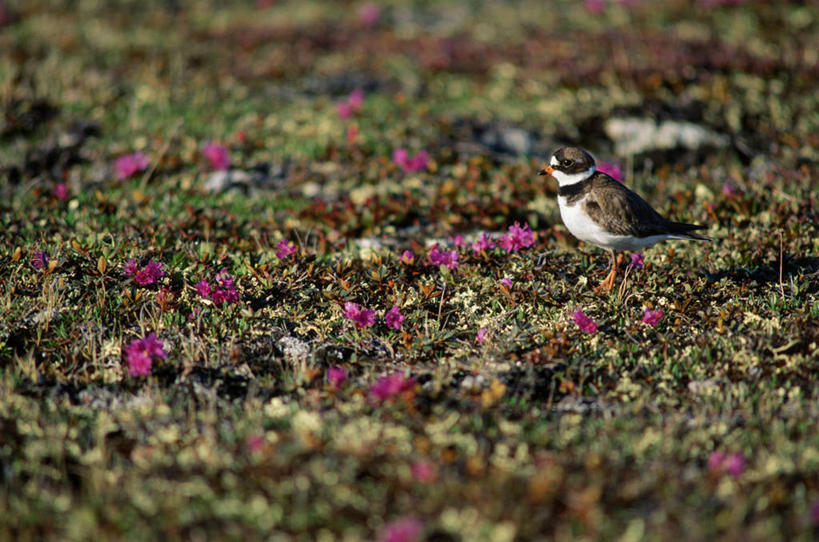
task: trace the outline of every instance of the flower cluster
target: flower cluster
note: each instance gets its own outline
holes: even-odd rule
[[[217,170],[226,170],[231,166],[231,161],[227,147],[213,142],[209,142],[202,147],[202,154],[208,161],[212,169]]]
[[[375,321],[375,310],[364,308],[353,302],[346,302],[344,308],[343,317],[352,321],[361,328],[365,328],[374,325]]]
[[[403,373],[397,372],[382,377],[370,388],[370,394],[380,402],[383,402],[392,397],[413,389],[415,385],[414,379],[405,377]]]
[[[719,451],[715,451],[710,454],[707,463],[709,471],[712,475],[718,476],[724,474],[728,474],[735,478],[739,478],[744,472],[746,468],[746,460],[744,456],[741,452],[735,452],[728,455]]]
[[[583,331],[587,333],[593,334],[597,331],[598,327],[597,323],[590,317],[585,314],[582,310],[578,309],[573,314],[573,319],[575,324]]]
[[[596,169],[600,172],[608,175],[616,180],[621,183],[625,182],[624,181],[624,174],[621,168],[617,164],[606,162],[599,162]]]
[[[456,250],[444,251],[439,250],[438,246],[436,244],[430,251],[428,255],[428,265],[437,266],[444,266],[451,270],[456,268],[460,265],[458,259],[459,255]]]
[[[492,238],[486,233],[482,233],[480,237],[475,241],[471,244],[473,252],[477,254],[483,251],[488,250],[494,249],[496,245]]]
[[[59,183],[53,188],[53,193],[56,198],[61,201],[67,201],[69,198],[69,191],[67,185],[64,183]]]
[[[421,532],[423,528],[421,521],[412,517],[408,517],[392,522],[385,526],[380,537],[380,542],[417,542],[420,538]]]
[[[403,322],[406,318],[400,313],[400,309],[396,304],[386,313],[385,317],[385,321],[388,327],[390,327],[396,330],[401,330]]]
[[[335,367],[331,367],[327,369],[326,376],[327,380],[330,385],[333,389],[338,389],[347,379],[347,375],[346,371],[342,368]]]
[[[400,167],[407,173],[422,171],[426,170],[428,165],[429,157],[425,151],[421,151],[414,157],[410,158],[408,152],[405,148],[399,148],[394,151],[393,156],[393,162]]]
[[[509,234],[502,237],[499,241],[499,245],[508,253],[514,252],[533,245],[535,242],[534,233],[527,223],[522,226],[516,222],[508,228]]]
[[[135,258],[130,258],[123,269],[126,276],[133,276],[135,282],[141,286],[147,286],[155,283],[165,275],[161,263],[151,260],[144,266],[140,269]]]
[[[634,268],[638,269],[642,269],[644,265],[644,258],[643,253],[637,252],[631,254],[631,261],[629,265]]]
[[[150,161],[146,155],[140,152],[133,153],[121,156],[115,161],[114,166],[115,172],[119,180],[125,180],[147,169],[150,163]]]
[[[336,106],[338,115],[343,119],[347,119],[361,111],[363,105],[364,95],[363,91],[360,89],[356,89],[344,100],[338,102]]]
[[[29,261],[30,265],[35,269],[44,269],[48,268],[49,263],[50,259],[46,252],[42,251],[36,251]]]
[[[163,360],[167,358],[167,354],[164,349],[162,341],[157,338],[155,333],[152,333],[141,339],[135,339],[130,342],[124,350],[128,367],[128,373],[133,376],[146,376],[150,374],[152,363],[155,358]]]
[[[659,323],[664,314],[662,310],[651,310],[645,307],[642,322],[654,327]]]
[[[277,244],[275,253],[278,259],[282,260],[296,253],[298,249],[294,243],[288,240],[283,239]]]
[[[224,268],[216,275],[213,286],[205,279],[201,280],[195,287],[198,295],[203,298],[212,300],[215,305],[220,306],[226,304],[234,304],[239,302],[240,298],[240,294],[237,290],[233,277]]]

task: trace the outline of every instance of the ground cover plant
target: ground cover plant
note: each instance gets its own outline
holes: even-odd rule
[[[134,2],[26,0],[0,6],[0,540],[162,539],[381,540],[813,540],[819,533],[819,255],[817,7],[815,3],[716,0],[541,2]],[[536,176],[541,163],[558,144],[581,145],[595,154],[601,166],[646,197],[664,215],[709,226],[710,244],[662,244],[626,258],[624,282],[608,296],[592,293],[609,263],[601,251],[578,244],[559,221],[555,182]]]

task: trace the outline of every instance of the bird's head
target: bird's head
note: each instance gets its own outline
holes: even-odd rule
[[[596,167],[593,157],[586,151],[578,147],[567,146],[557,149],[552,155],[548,164],[544,164],[544,168],[537,173],[540,175],[549,175],[556,179],[560,186],[570,185],[585,180],[595,173]]]

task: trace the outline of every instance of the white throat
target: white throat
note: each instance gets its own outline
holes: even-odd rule
[[[560,186],[568,186],[585,180],[594,174],[597,166],[593,165],[585,171],[573,174],[567,174],[557,170],[554,170],[551,174],[558,182]]]

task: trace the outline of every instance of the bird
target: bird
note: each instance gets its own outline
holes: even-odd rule
[[[712,241],[707,237],[693,232],[708,228],[703,225],[676,222],[663,217],[636,193],[607,174],[597,170],[595,161],[590,153],[580,147],[564,146],[553,152],[549,162],[537,173],[541,176],[549,175],[558,181],[558,201],[561,218],[568,230],[580,240],[608,251],[611,258],[611,270],[594,292],[609,291],[613,288],[617,273],[624,251],[637,251],[665,240],[683,240]]]

